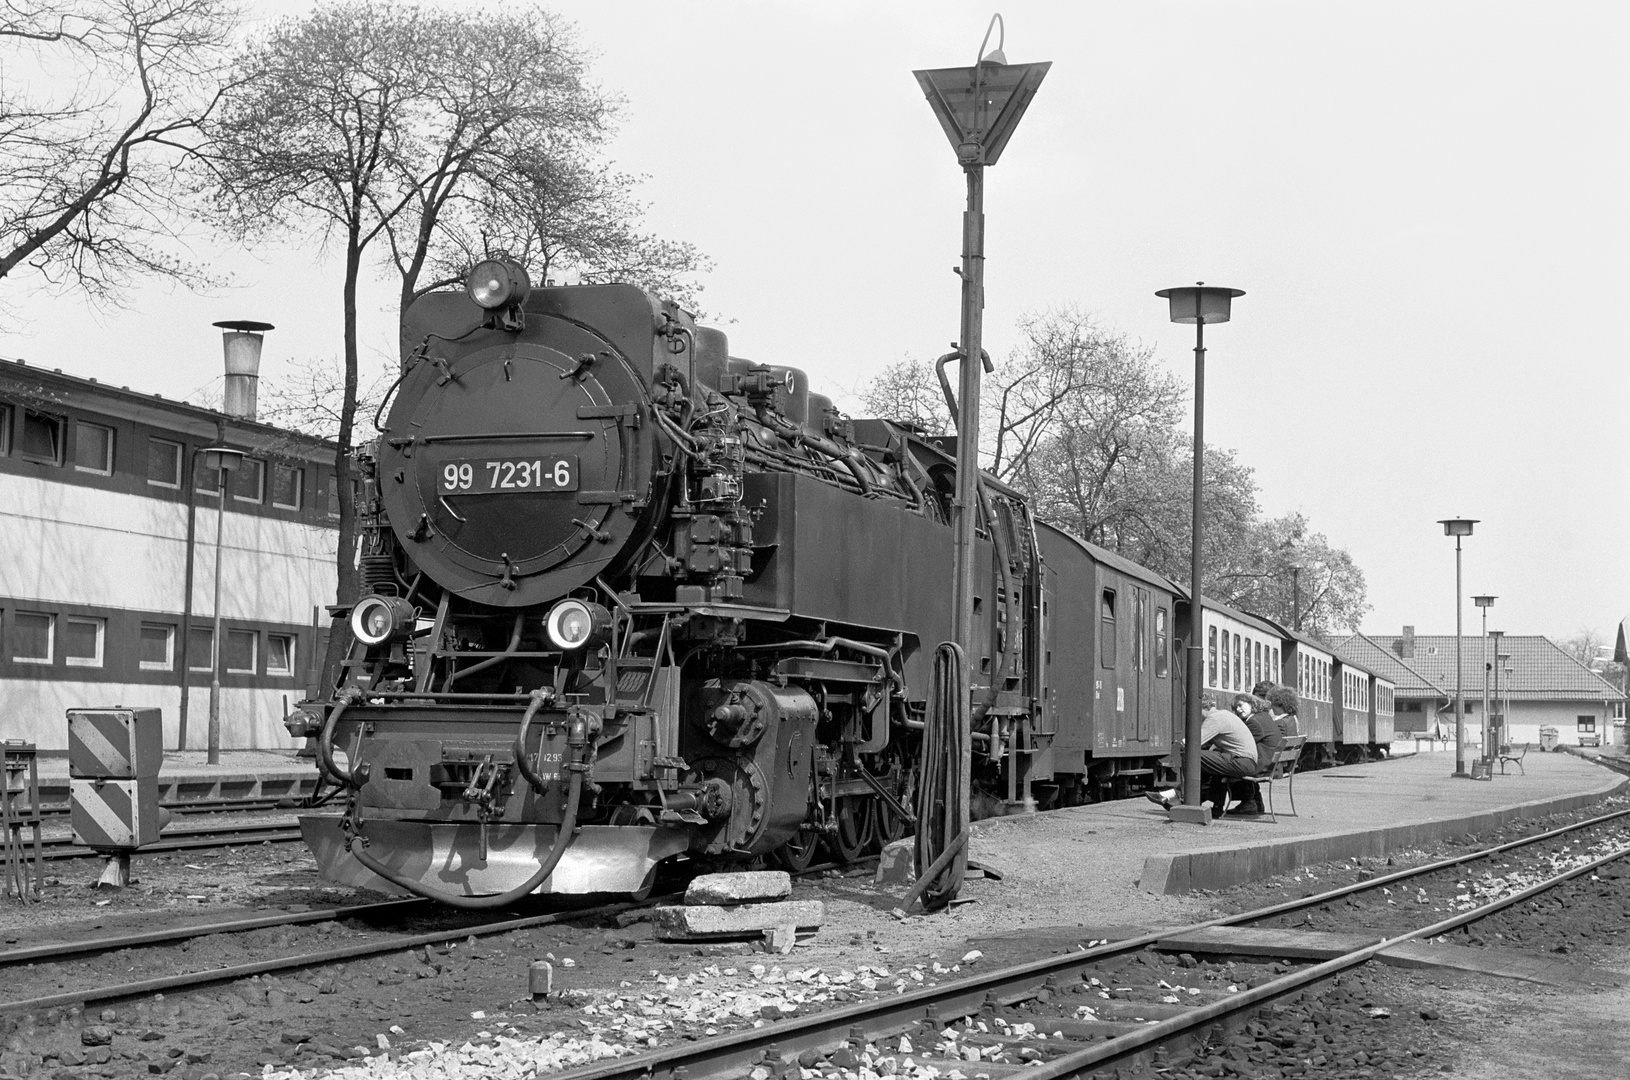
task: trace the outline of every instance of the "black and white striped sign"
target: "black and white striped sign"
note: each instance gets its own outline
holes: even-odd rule
[[[71,709],[67,711],[69,734],[69,777],[129,779],[157,777],[162,763],[162,722],[160,710],[152,708],[114,708],[110,709]]]
[[[128,780],[99,780],[70,778],[70,786],[72,827],[78,842],[90,847],[103,849],[136,848],[157,839],[161,825],[156,781],[151,778]]]

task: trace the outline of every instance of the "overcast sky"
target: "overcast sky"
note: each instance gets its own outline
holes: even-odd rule
[[[1054,64],[987,185],[987,349],[1006,355],[1020,315],[1074,303],[1150,345],[1189,383],[1193,328],[1171,325],[1154,290],[1199,280],[1245,289],[1232,322],[1208,333],[1207,437],[1255,468],[1265,513],[1303,512],[1368,575],[1371,633],[1454,632],[1454,555],[1437,518],[1481,519],[1465,548],[1465,594],[1498,594],[1490,626],[1515,633],[1607,632],[1630,611],[1630,465],[1623,450],[1630,413],[1626,64],[1630,10],[1622,3],[1007,2],[1008,59]],[[957,334],[961,171],[910,70],[970,64],[994,7],[963,2],[599,0],[557,4],[597,56],[594,75],[629,101],[613,160],[642,175],[654,231],[696,243],[715,263],[701,297],[743,357],[805,367],[815,389],[843,398],[890,360],[937,356]],[[175,397],[193,394],[220,376],[217,318],[270,320],[264,376],[272,380],[290,357],[340,355],[339,268],[314,242],[247,255],[201,246],[195,255],[234,274],[236,287],[208,296],[144,287],[125,311],[91,313],[77,299],[8,289],[25,325],[0,334],[0,354]],[[378,358],[394,349],[394,289],[379,281],[365,297],[364,346]],[[310,9],[300,0],[268,0],[253,7],[261,17]],[[1480,626],[1468,598],[1466,629]]]

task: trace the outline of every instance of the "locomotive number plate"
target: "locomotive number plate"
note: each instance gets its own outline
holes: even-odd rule
[[[439,489],[442,494],[475,494],[574,491],[579,488],[578,459],[577,455],[554,455],[536,458],[461,459],[446,462],[440,466]]]

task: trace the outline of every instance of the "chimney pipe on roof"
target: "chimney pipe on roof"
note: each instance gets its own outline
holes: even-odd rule
[[[1402,637],[1398,643],[1399,656],[1405,659],[1413,659],[1415,654],[1415,638],[1414,627],[1410,625],[1403,626]]]
[[[271,324],[248,320],[230,320],[213,323],[225,331],[223,338],[225,373],[225,387],[222,411],[236,418],[250,420],[256,419],[258,373],[264,332],[275,328]]]

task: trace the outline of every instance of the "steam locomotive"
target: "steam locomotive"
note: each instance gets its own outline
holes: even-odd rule
[[[532,288],[521,267],[497,259],[477,265],[463,291],[425,295],[403,316],[403,372],[377,442],[360,456],[360,597],[334,612],[341,648],[317,695],[288,718],[291,733],[316,737],[321,774],[343,793],[343,813],[303,817],[303,832],[327,879],[428,896],[459,906],[497,906],[531,893],[646,892],[664,859],[809,865],[821,847],[847,861],[911,830],[933,649],[953,635],[950,588],[956,443],[890,420],[851,420],[809,387],[803,371],[731,357],[725,334],[632,285]],[[1152,784],[1182,709],[1173,654],[1188,600],[1173,582],[1034,519],[1022,495],[986,475],[978,493],[973,704],[975,783],[991,812],[1123,795]]]

